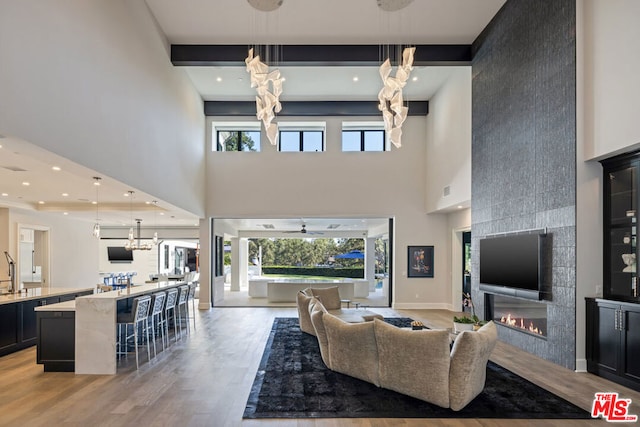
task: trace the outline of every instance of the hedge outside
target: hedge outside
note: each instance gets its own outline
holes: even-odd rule
[[[337,268],[315,267],[280,266],[262,266],[262,274],[278,275],[287,276],[291,275],[298,276],[318,276],[335,277],[360,279],[364,278],[364,268],[360,267],[341,267]]]

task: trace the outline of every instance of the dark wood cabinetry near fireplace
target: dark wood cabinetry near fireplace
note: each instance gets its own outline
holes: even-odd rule
[[[586,298],[587,329],[586,346],[587,370],[590,372],[636,390],[640,390],[640,340],[640,305],[636,304],[591,298]]]
[[[640,197],[640,153],[633,153],[618,156],[602,161],[604,176],[603,182],[604,188],[603,213],[604,271],[603,294],[604,298],[621,301],[640,302],[640,280],[638,274],[638,264],[640,260],[638,254],[638,201]]]
[[[640,390],[640,306],[640,286],[638,244],[638,200],[640,200],[640,152],[624,154],[601,161],[603,168],[603,298],[586,298],[587,333],[586,344],[587,370],[591,372],[636,390]]]

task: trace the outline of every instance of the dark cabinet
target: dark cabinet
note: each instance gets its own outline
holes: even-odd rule
[[[586,353],[588,371],[634,389],[640,391],[640,341],[640,305],[615,301],[591,298],[587,298],[586,302],[587,326]]]
[[[1,304],[0,305],[0,356],[4,355],[35,345],[37,341],[37,321],[35,308],[39,306],[57,303],[63,301],[72,300],[79,296],[93,294],[93,290],[87,291],[76,292],[59,296],[45,297]]]
[[[71,311],[66,311],[52,312],[47,311],[43,312],[37,312],[37,325],[38,329],[37,348],[37,363],[44,365],[44,372],[73,372],[75,369],[75,312]]]
[[[640,302],[640,294],[639,261],[637,240],[638,228],[638,200],[640,196],[640,153],[626,154],[602,161],[604,176],[603,225],[604,259],[603,298],[608,299],[635,302]]]
[[[18,346],[18,304],[13,303],[11,304],[4,304],[0,305],[0,356],[10,353],[17,350]]]
[[[34,310],[36,307],[60,302],[61,298],[56,296],[57,297],[40,298],[42,299],[31,300],[20,303],[20,307],[21,331],[22,332],[19,338],[19,341],[24,347],[36,344],[37,332],[36,312]]]

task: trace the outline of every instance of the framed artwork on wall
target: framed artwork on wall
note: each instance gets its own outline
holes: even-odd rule
[[[407,277],[419,277],[434,278],[434,268],[433,264],[434,258],[434,246],[408,246],[408,258]]]

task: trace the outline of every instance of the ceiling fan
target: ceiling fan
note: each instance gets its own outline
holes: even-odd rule
[[[297,233],[315,235],[320,235],[325,233],[314,231],[308,231],[306,228],[306,224],[302,224],[302,226],[301,230],[285,231],[282,232],[285,233]]]

